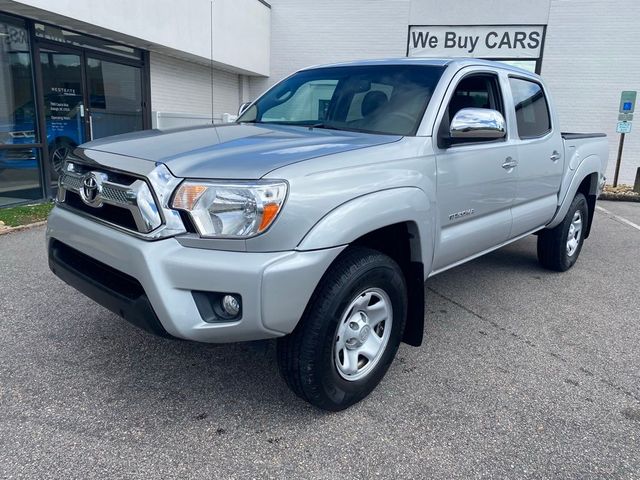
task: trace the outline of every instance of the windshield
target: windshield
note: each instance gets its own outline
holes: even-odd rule
[[[433,91],[442,74],[444,67],[416,65],[373,65],[320,68],[301,71],[282,81],[267,92],[238,118],[237,122],[296,125],[394,135],[415,135]]]

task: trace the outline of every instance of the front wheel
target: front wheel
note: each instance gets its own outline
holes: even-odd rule
[[[345,409],[367,396],[380,382],[394,358],[401,339],[406,317],[407,303],[406,285],[403,274],[397,263],[387,256],[368,248],[350,247],[333,264],[322,279],[299,324],[292,333],[278,341],[278,361],[280,372],[289,386],[298,396],[320,408],[332,411]]]
[[[561,223],[552,229],[544,230],[538,235],[537,246],[538,258],[541,265],[548,269],[563,272],[572,267],[577,260],[582,248],[588,220],[588,206],[586,198],[582,193],[578,193],[573,200],[565,217]]]
[[[67,141],[63,140],[57,140],[50,148],[49,154],[51,169],[56,178],[61,175],[64,165],[65,160],[75,147],[74,145]]]

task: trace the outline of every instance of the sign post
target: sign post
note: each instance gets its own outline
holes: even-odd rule
[[[633,117],[637,95],[637,91],[623,91],[621,94],[618,121],[616,130],[620,135],[619,145],[615,171],[613,183],[613,187],[617,187],[620,168],[624,144],[625,135],[631,131]]]

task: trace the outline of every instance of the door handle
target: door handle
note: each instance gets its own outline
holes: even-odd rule
[[[93,140],[93,123],[91,113],[87,110],[89,122],[89,133],[90,137],[89,140]]]
[[[550,155],[550,160],[554,162],[558,161],[561,157],[561,156],[559,152],[554,150],[551,156]]]
[[[507,157],[502,165],[502,168],[509,170],[517,166],[518,164],[517,160],[515,160],[511,157]]]

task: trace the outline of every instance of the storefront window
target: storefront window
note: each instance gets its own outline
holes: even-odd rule
[[[37,122],[32,75],[30,47],[28,31],[22,21],[0,15],[0,206],[32,199],[38,199],[42,197],[37,149],[28,146],[36,143],[36,128]]]
[[[16,203],[33,200],[39,200],[43,197],[40,179],[39,162],[39,149],[25,147],[23,148],[0,149],[0,207]]]
[[[34,133],[36,125],[36,113],[33,98],[33,87],[28,32],[21,23],[0,17],[0,143],[5,144],[15,144],[34,143]]]
[[[67,156],[79,145],[91,140],[117,134],[141,130],[149,123],[148,110],[144,100],[146,76],[144,68],[145,55],[142,50],[103,39],[70,31],[63,28],[0,13],[0,207],[55,195],[57,181]]]

